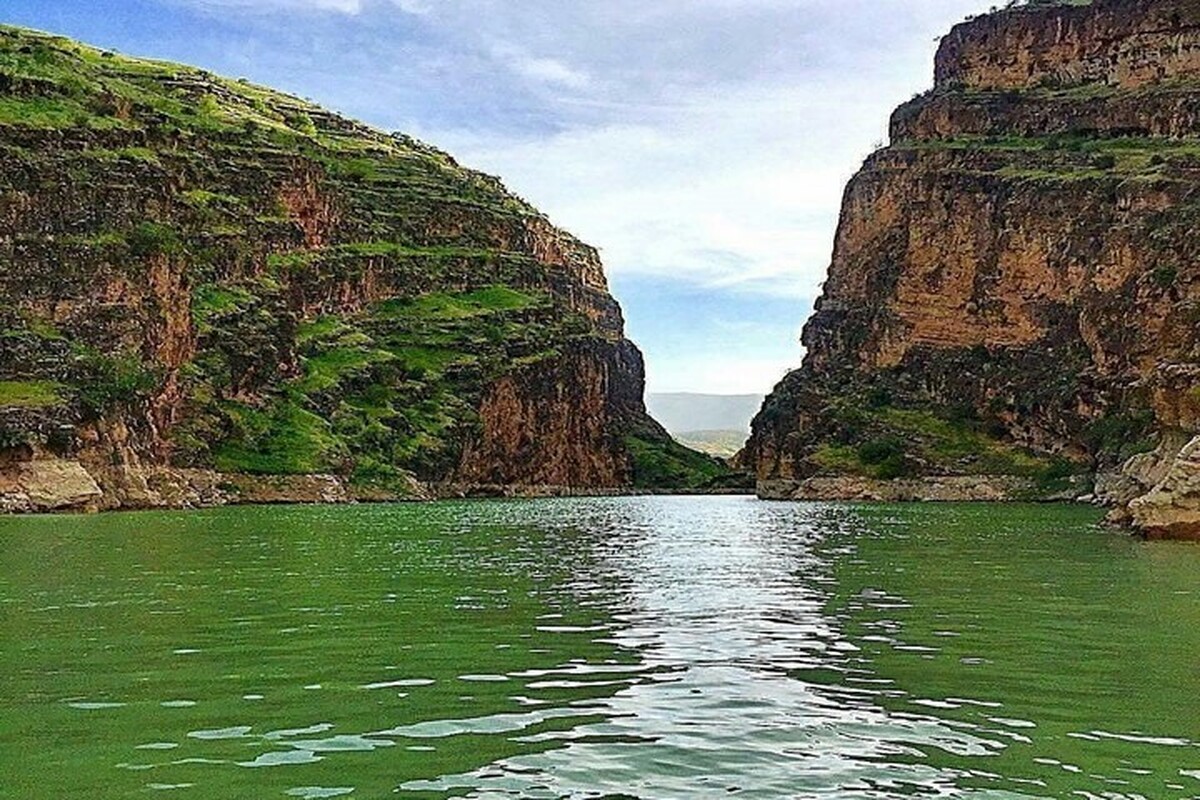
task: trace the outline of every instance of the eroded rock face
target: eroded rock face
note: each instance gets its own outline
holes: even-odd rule
[[[519,369],[491,384],[480,408],[482,430],[465,447],[456,481],[471,486],[622,487],[633,483],[633,465],[626,456],[622,432],[645,414],[642,399],[643,383],[624,380],[623,374],[642,374],[641,354],[626,342],[594,343],[571,348],[553,370]]]
[[[935,83],[938,88],[961,88],[971,90],[1022,89],[1049,85],[1069,87],[1091,84],[1102,84],[1129,89],[1170,80],[1200,78],[1200,9],[1191,0],[1097,0],[1089,4],[1022,8],[984,16],[956,26],[940,45],[935,61]]]
[[[576,489],[629,487],[639,474],[637,454],[673,446],[644,414],[642,357],[624,335],[623,319],[595,250],[554,225],[493,178],[462,167],[449,155],[400,134],[384,134],[283,94],[182,66],[137,61],[29,31],[0,26],[0,301],[0,503],[11,509],[206,505],[227,502],[340,501],[419,495],[426,484],[553,485]]]
[[[1165,475],[1154,486],[1150,492],[1133,500],[1129,506],[1130,519],[1149,538],[1186,539],[1200,541],[1200,436],[1187,444],[1166,466]]]
[[[780,384],[759,415],[745,456],[762,481],[800,481],[848,474],[876,480],[1000,474],[1033,481],[1015,496],[1058,496],[1073,486],[1088,495],[1076,474],[1106,474],[1105,493],[1114,499],[1142,481],[1118,484],[1114,477],[1132,455],[1200,429],[1200,237],[1200,160],[1192,140],[1200,135],[1200,5],[1174,0],[1101,0],[1086,6],[1018,7],[956,26],[938,50],[935,89],[903,106],[892,118],[892,145],[869,158],[847,188],[828,281],[802,339],[809,350],[804,365]]]

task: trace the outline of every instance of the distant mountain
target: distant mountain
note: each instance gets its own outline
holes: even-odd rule
[[[728,431],[749,433],[751,421],[763,403],[764,396],[759,394],[739,395],[718,395],[687,393],[652,393],[647,396],[646,401],[649,413],[671,433],[677,436],[685,433],[701,431]]]

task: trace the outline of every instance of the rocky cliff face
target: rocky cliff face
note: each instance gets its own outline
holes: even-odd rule
[[[291,97],[182,66],[129,59],[30,31],[0,27],[0,506],[12,509],[177,505],[233,501],[331,500],[409,495],[425,484],[615,488],[650,482],[661,456],[689,480],[697,463],[647,418],[642,402],[643,370],[594,250],[556,227],[497,182],[408,137],[381,133]]]
[[[1041,4],[1010,9],[960,24],[943,40],[936,59],[936,88],[901,107],[892,118],[892,145],[870,157],[848,187],[825,291],[802,337],[809,351],[803,367],[782,382],[760,412],[746,456],[768,496],[802,494],[824,485],[827,494],[886,495],[890,479],[975,477],[962,496],[986,495],[999,484],[1008,496],[1070,496],[1090,493],[1092,476],[1101,475],[1098,491],[1115,504],[1149,492],[1200,425],[1200,63],[1200,6],[1181,0],[1099,0],[1090,4]],[[1149,499],[1132,506],[1143,526],[1177,535],[1200,534],[1200,514],[1185,524],[1168,512],[1151,519]]]

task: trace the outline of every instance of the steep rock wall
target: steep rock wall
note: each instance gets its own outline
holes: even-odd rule
[[[892,145],[869,158],[847,188],[828,281],[802,337],[808,351],[803,367],[782,381],[757,418],[746,456],[769,495],[789,496],[834,475],[883,480],[964,475],[1018,477],[1026,482],[1011,496],[1068,497],[1091,493],[1089,475],[1113,473],[1131,456],[1166,442],[1158,460],[1169,459],[1200,423],[1200,239],[1194,234],[1200,221],[1200,12],[1194,4],[1169,0],[1101,0],[1093,4],[1011,9],[958,25],[938,49],[936,89],[904,105],[892,118]],[[1151,488],[1135,480],[1133,495]]]

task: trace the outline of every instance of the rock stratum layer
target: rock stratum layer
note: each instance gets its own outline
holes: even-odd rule
[[[420,496],[430,491],[586,489],[699,485],[723,472],[718,464],[675,445],[644,412],[642,356],[623,335],[623,321],[595,250],[563,232],[489,176],[463,168],[448,155],[400,134],[384,134],[292,97],[183,66],[131,59],[31,31],[0,27],[0,508],[11,510],[175,506],[237,502],[332,501]]]
[[[1100,0],[1090,4],[1037,4],[1017,7],[961,23],[943,40],[936,57],[936,88],[897,109],[891,124],[891,145],[871,156],[847,188],[828,282],[803,335],[806,362],[779,385],[757,417],[744,460],[756,470],[764,496],[894,496],[893,480],[943,483],[950,477],[987,478],[979,495],[1039,498],[1087,496],[1121,506],[1148,535],[1200,537],[1200,504],[1195,493],[1200,394],[1200,5],[1182,0]]]

